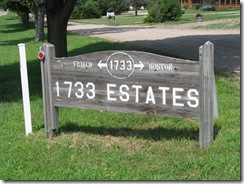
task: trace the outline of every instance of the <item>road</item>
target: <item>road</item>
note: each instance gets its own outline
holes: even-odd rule
[[[68,30],[76,32],[80,34],[107,39],[115,42],[119,42],[140,47],[149,48],[163,54],[197,61],[199,58],[199,47],[209,40],[215,45],[215,67],[223,69],[232,72],[240,73],[241,49],[241,44],[240,29],[220,30],[193,29],[192,27],[198,25],[205,25],[211,23],[223,22],[223,20],[216,20],[218,21],[206,22],[197,22],[192,24],[188,24],[175,26],[113,26],[103,25],[85,24],[69,23]],[[238,20],[227,19],[223,23],[230,24]]]

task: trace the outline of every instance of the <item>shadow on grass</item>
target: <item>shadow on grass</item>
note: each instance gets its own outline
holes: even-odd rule
[[[23,98],[22,97],[21,83],[20,74],[20,68],[19,63],[14,63],[14,64],[2,66],[0,68],[0,102],[4,103],[5,102],[14,102],[18,101]],[[40,63],[35,60],[34,60],[27,63],[28,77],[29,86],[30,94],[31,97],[38,97],[42,98],[41,79],[41,74]]]
[[[160,127],[145,129],[120,128],[99,127],[85,126],[81,126],[74,123],[67,123],[66,125],[62,126],[55,132],[55,136],[59,136],[62,132],[67,133],[82,132],[90,134],[94,134],[102,136],[106,136],[108,135],[116,137],[134,137],[153,140],[158,141],[164,139],[169,140],[173,139],[180,140],[184,139],[191,140],[199,140],[199,129],[191,128],[185,128],[181,129],[171,128]],[[216,125],[214,125],[214,138],[216,137],[220,129],[220,127]]]
[[[34,38],[32,37],[28,38],[22,39],[24,38],[22,38],[14,40],[6,40],[1,42],[1,46],[15,46],[16,45],[17,47],[17,44],[22,43],[27,43],[33,41],[34,43]]]
[[[18,33],[26,31],[31,29],[35,29],[35,23],[32,21],[29,22],[29,27],[27,28],[23,26],[20,22],[18,23],[14,23],[2,25],[0,25],[0,33],[4,33],[8,34],[13,33]],[[14,20],[17,18],[10,19],[12,18],[7,19],[9,18],[4,19],[9,21]]]

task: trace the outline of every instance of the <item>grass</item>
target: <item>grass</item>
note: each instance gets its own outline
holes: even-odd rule
[[[236,22],[232,24],[231,24],[222,23],[210,24],[203,26],[197,26],[193,28],[195,29],[229,29],[240,28],[240,22]]]
[[[240,79],[236,76],[217,71],[216,80],[220,116],[215,122],[214,143],[207,149],[200,149],[198,143],[199,126],[198,122],[188,119],[159,117],[146,115],[127,114],[64,108],[60,108],[60,128],[52,139],[45,139],[42,100],[40,66],[37,54],[42,43],[34,43],[34,29],[26,30],[22,28],[18,19],[13,13],[6,16],[0,17],[0,101],[0,148],[1,152],[0,163],[0,180],[7,180],[240,180],[240,170],[241,166],[240,159]],[[22,42],[26,44],[33,131],[31,135],[25,136],[19,67],[18,49],[17,44]],[[68,48],[70,56],[98,50],[117,49],[133,49],[124,45],[100,39],[72,34],[68,34]]]
[[[137,16],[131,15],[127,15],[129,16],[116,16],[116,18],[115,20],[111,19],[109,24],[109,19],[106,18],[106,16],[102,16],[101,18],[93,19],[72,19],[71,21],[79,23],[96,24],[102,24],[115,26],[132,25],[144,25],[144,18],[147,16],[143,15],[139,15]]]
[[[240,16],[240,10],[231,11],[224,12],[220,11],[210,11],[192,10],[187,10],[186,9],[185,14],[183,14],[181,18],[175,21],[169,21],[164,23],[167,25],[189,23],[194,23],[195,21],[195,15],[199,13],[200,14],[204,16],[204,21],[209,21],[222,19],[235,18],[239,18]]]
[[[167,25],[171,25],[187,23],[194,23],[195,21],[195,15],[199,13],[203,15],[204,17],[204,21],[208,21],[215,20],[231,18],[239,18],[240,16],[240,10],[226,11],[214,11],[204,12],[200,10],[185,10],[185,12],[180,19],[179,19],[175,21],[169,21],[162,24]],[[111,20],[111,23],[109,23],[109,20],[104,16],[99,19],[81,19],[76,20],[74,19],[70,21],[81,23],[96,24],[102,24],[115,26],[130,25],[156,25],[154,24],[148,24],[144,23],[144,20],[146,16],[144,12],[143,15],[136,16],[132,15],[129,13],[130,14],[125,14],[117,16],[116,17],[116,21]]]

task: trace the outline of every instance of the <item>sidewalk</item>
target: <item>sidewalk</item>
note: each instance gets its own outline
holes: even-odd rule
[[[110,40],[136,46],[148,48],[156,50],[163,54],[186,59],[194,60],[198,61],[199,57],[199,47],[205,43],[205,42],[210,41],[215,44],[215,67],[224,69],[230,72],[240,72],[241,50],[241,43],[240,30],[210,30],[188,29],[183,29],[175,27],[168,28],[157,26],[159,27],[141,26],[111,26],[103,25],[85,24],[69,23],[68,28],[69,31],[73,31],[83,35],[88,35],[88,36],[104,38]]]

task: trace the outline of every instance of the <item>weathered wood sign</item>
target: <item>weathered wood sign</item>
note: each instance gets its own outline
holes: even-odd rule
[[[200,47],[200,62],[178,59],[144,52],[132,51],[105,51],[86,54],[73,57],[59,58],[54,57],[55,49],[53,45],[49,44],[44,45],[41,49],[45,55],[45,59],[41,61],[43,93],[45,121],[46,133],[49,138],[52,134],[52,130],[58,128],[58,107],[66,107],[130,113],[149,114],[176,117],[191,118],[200,120],[200,147],[206,147],[211,144],[213,137],[213,130],[214,108],[218,117],[217,101],[214,78],[213,44],[209,42]]]

